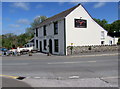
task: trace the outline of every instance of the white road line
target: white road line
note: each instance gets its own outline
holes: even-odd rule
[[[40,79],[42,77],[33,77],[36,79]]]
[[[75,62],[56,62],[46,63],[49,64],[68,64],[81,63],[93,63],[97,61],[77,61]]]
[[[69,76],[70,79],[78,79],[80,77],[78,76]]]
[[[117,76],[114,76],[110,77],[103,77],[100,79],[112,79],[117,78],[115,79],[119,78]]]

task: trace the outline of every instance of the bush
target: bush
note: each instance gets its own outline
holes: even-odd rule
[[[120,45],[120,39],[119,37],[118,42],[117,44]]]

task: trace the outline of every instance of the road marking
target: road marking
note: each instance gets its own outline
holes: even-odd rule
[[[97,62],[95,61],[86,61],[89,62]]]
[[[40,79],[42,77],[33,77],[36,79]]]
[[[71,76],[68,78],[73,79],[78,79],[80,77],[78,76]]]
[[[16,79],[20,76],[14,76],[4,75],[0,75],[2,77],[6,77],[14,79]]]
[[[81,63],[93,63],[97,61],[77,61],[75,62],[56,62],[46,63],[49,64],[68,64]]]
[[[101,77],[101,79],[110,79],[119,78],[117,76],[114,76],[110,77]]]

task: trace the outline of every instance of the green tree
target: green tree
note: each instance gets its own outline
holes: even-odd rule
[[[101,26],[105,29],[108,30],[110,29],[110,24],[107,23],[109,22],[104,19],[103,20],[97,19],[94,18],[95,21]]]
[[[40,24],[42,22],[48,18],[45,16],[39,16],[35,18],[33,23],[31,23],[31,27],[34,28]]]
[[[115,32],[113,31],[120,32],[120,20],[118,20],[114,21],[111,25],[110,33],[111,32]]]
[[[31,27],[26,28],[26,33],[33,37],[34,35],[34,28],[38,26],[41,22],[45,21],[47,18],[46,16],[38,16],[38,18],[37,16],[31,24],[30,23]]]

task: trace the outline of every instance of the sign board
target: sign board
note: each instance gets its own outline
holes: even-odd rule
[[[75,22],[75,27],[78,28],[87,28],[87,20],[81,19],[75,19],[75,20],[74,24]]]

